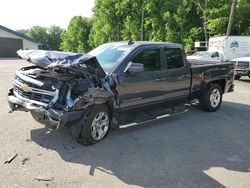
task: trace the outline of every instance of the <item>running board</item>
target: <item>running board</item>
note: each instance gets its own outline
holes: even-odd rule
[[[119,128],[123,129],[124,128],[132,127],[137,125],[147,123],[161,119],[166,118],[172,116],[178,115],[184,113],[188,111],[188,109],[185,109],[181,111],[175,111],[172,113],[165,114],[158,116],[155,117],[155,118],[139,122],[134,122],[122,125],[119,125]]]

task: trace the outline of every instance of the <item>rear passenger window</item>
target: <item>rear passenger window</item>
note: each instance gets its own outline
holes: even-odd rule
[[[166,48],[165,50],[165,54],[166,58],[167,68],[170,69],[179,68],[184,66],[182,51],[180,48]]]
[[[160,64],[160,50],[158,49],[146,49],[136,55],[132,61],[134,63],[139,63],[144,64],[144,68],[145,72],[148,71],[157,71],[161,69]]]

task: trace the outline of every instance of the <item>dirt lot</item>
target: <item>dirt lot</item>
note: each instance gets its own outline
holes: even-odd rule
[[[90,147],[84,147],[72,139],[65,127],[57,130],[47,128],[35,122],[29,113],[19,112],[8,114],[9,109],[6,98],[7,89],[12,86],[11,79],[15,70],[25,65],[25,62],[18,60],[0,60],[0,104],[0,141],[1,145],[0,150],[0,187],[130,187],[229,187],[250,187],[250,80],[246,78],[240,81],[236,81],[236,92],[224,95],[224,101],[219,111],[214,113],[203,112],[196,106],[191,107],[188,113],[138,127],[114,131],[102,142]],[[35,180],[37,176],[54,177],[52,181],[47,182]],[[14,153],[19,155],[9,164],[3,164]]]

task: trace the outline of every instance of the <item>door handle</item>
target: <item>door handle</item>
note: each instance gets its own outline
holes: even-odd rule
[[[154,80],[158,82],[165,81],[166,81],[166,78],[158,78]]]

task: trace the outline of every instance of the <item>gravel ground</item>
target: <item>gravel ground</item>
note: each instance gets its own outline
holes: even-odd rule
[[[95,145],[87,147],[81,145],[71,138],[67,129],[62,128],[58,130],[44,127],[33,120],[29,113],[19,112],[8,114],[9,109],[6,98],[7,89],[12,85],[12,76],[15,70],[27,64],[23,61],[13,59],[0,60],[0,103],[0,144],[0,178],[1,182],[0,187],[96,187],[198,187],[250,187],[250,81],[247,77],[235,82],[236,88],[235,92],[225,95],[220,110],[214,113],[203,112],[196,106],[192,106],[187,113],[137,127],[112,131],[106,139]],[[53,181],[43,182],[33,178],[42,176],[49,178],[53,177]],[[19,154],[10,164],[3,164],[7,159],[15,153]]]

